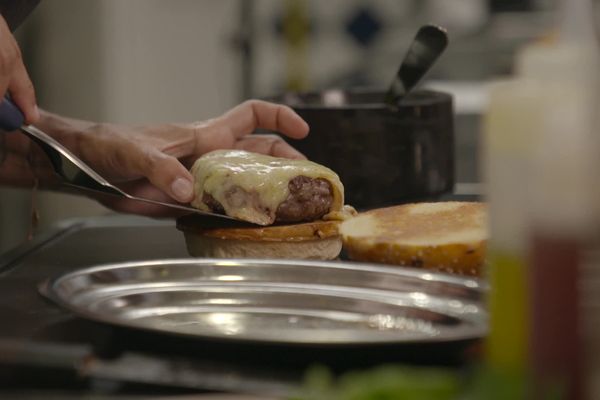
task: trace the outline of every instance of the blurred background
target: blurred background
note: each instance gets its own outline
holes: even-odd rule
[[[252,0],[94,0],[45,0],[16,32],[42,108],[69,116],[92,120],[129,123],[201,120],[215,116],[247,98],[271,96],[289,90],[314,90],[335,87],[373,86],[388,87],[411,40],[420,25],[432,22],[448,28],[451,44],[423,85],[447,91],[455,95],[456,172],[457,190],[468,190],[478,184],[477,154],[480,118],[486,104],[486,87],[492,79],[510,74],[515,50],[523,44],[547,34],[554,17],[552,0]],[[30,224],[32,190],[2,188],[0,192],[0,252],[24,241]],[[35,195],[43,228],[68,218],[106,214],[110,211],[85,198],[45,192]]]

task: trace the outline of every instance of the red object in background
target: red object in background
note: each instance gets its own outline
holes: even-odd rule
[[[530,344],[535,382],[534,389],[537,398],[581,399],[583,395],[582,384],[582,339],[579,306],[578,280],[582,245],[578,239],[544,234],[534,236],[532,245],[531,274],[531,290],[532,324]],[[558,393],[562,394],[557,397],[547,397]]]

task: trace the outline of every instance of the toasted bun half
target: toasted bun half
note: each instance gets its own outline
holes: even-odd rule
[[[345,249],[349,257],[353,260],[375,262],[433,269],[446,272],[469,275],[480,275],[485,258],[488,235],[487,226],[487,209],[485,203],[471,202],[439,202],[437,203],[417,203],[373,210],[360,214],[356,217],[343,222],[340,227]]]
[[[214,223],[197,216],[185,216],[177,220],[177,228],[184,233],[189,254],[195,257],[228,258],[274,258],[330,260],[337,258],[342,248],[342,240],[338,229],[340,221],[327,221],[321,220],[298,224],[282,225],[273,225],[265,227],[258,227],[254,225],[241,225],[237,222],[231,223],[225,222]]]

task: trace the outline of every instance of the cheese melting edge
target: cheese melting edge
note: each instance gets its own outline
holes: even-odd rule
[[[273,224],[278,206],[288,198],[289,192],[288,183],[294,178],[300,175],[315,179],[322,178],[331,183],[333,194],[333,200],[330,214],[342,211],[344,203],[344,188],[337,174],[329,168],[307,160],[296,160],[279,158],[238,150],[217,150],[204,155],[194,163],[191,172],[195,179],[194,188],[196,197],[190,205],[205,211],[211,211],[202,200],[203,193],[208,193],[223,206],[227,215],[263,225]]]

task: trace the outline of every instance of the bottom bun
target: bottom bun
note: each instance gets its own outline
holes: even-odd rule
[[[277,258],[300,259],[331,260],[337,258],[342,248],[342,241],[340,237],[335,237],[316,240],[292,242],[257,241],[224,239],[209,237],[186,233],[185,235],[187,248],[190,255],[194,257],[223,258]]]
[[[225,258],[277,258],[298,259],[331,260],[338,257],[342,248],[342,238],[338,231],[339,221],[315,221],[307,223],[261,227],[226,221],[215,223],[204,218],[196,216],[185,216],[177,220],[177,228],[184,232],[188,253],[194,257]]]

